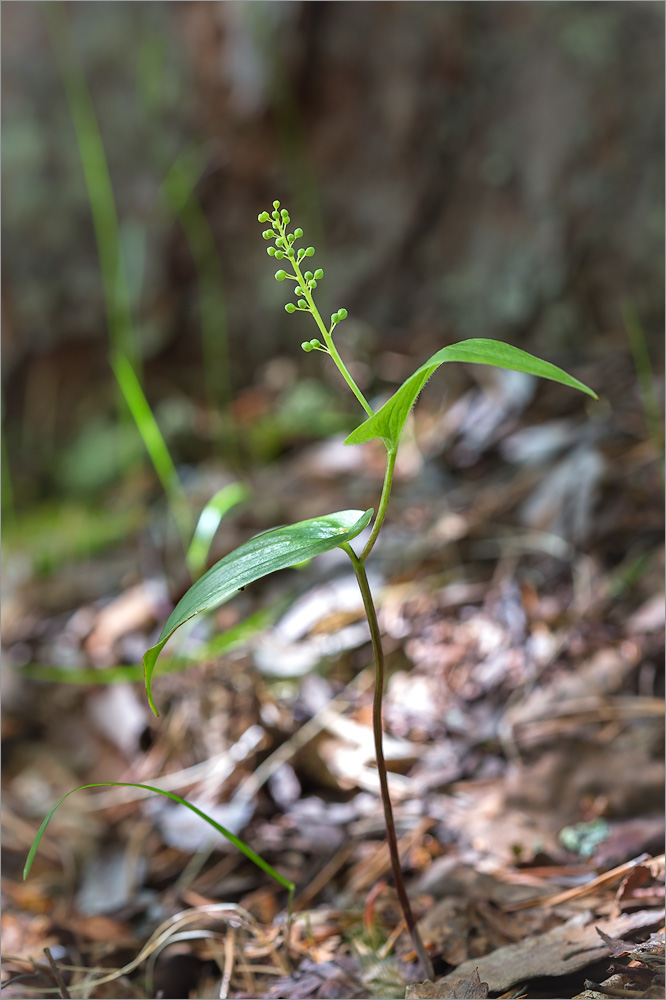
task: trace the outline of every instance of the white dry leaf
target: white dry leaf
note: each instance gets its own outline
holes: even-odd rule
[[[160,796],[148,801],[147,807],[160,831],[163,841],[167,846],[191,853],[212,849],[221,851],[238,850],[229,841],[216,831],[203,819],[181,804],[174,803]],[[251,820],[255,809],[255,803],[247,799],[235,799],[225,804],[215,804],[208,800],[198,800],[188,796],[188,801],[199,808],[215,821],[235,835],[239,835]]]
[[[597,449],[589,444],[582,444],[560,461],[543,479],[521,507],[520,516],[522,523],[542,531],[548,531],[577,543],[583,542],[588,536],[592,521],[598,489],[605,471],[606,463]]]

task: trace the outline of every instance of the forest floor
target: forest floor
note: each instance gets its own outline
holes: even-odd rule
[[[367,565],[380,612],[389,670],[385,707],[386,749],[404,872],[438,982],[425,984],[400,915],[390,876],[371,733],[373,674],[368,631],[347,559],[339,550],[250,588],[193,630],[177,649],[186,671],[157,673],[153,687],[161,718],[151,717],[135,666],[187,584],[177,553],[163,559],[149,525],[95,555],[37,570],[25,550],[9,548],[4,569],[7,595],[3,616],[3,997],[225,998],[442,997],[664,997],[663,482],[628,358],[616,356],[585,380],[597,386],[615,378],[617,405],[586,408],[554,385],[535,396],[529,379],[494,377],[484,390],[467,387],[452,404],[419,409],[399,462],[386,531]],[[380,451],[345,448],[339,438],[297,449],[250,477],[251,499],[226,517],[214,545],[217,559],[257,530],[329,511],[376,505],[383,471]],[[240,836],[297,886],[293,922],[286,941],[285,891],[180,805],[127,788],[95,789],[69,797],[52,819],[27,882],[20,875],[38,825],[58,798],[77,785],[105,781],[153,783],[187,798]],[[209,468],[193,486],[204,495],[220,482]],[[216,653],[215,637],[232,628],[235,643]],[[145,508],[146,481],[130,484]]]

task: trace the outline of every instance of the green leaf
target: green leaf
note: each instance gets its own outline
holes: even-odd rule
[[[45,831],[54,813],[66,798],[78,791],[89,788],[111,786],[140,788],[166,797],[184,806],[201,818],[239,849],[245,856],[290,892],[290,902],[294,891],[294,884],[281,875],[269,864],[248,846],[238,837],[222,826],[200,809],[174,793],[152,786],[128,782],[114,782],[108,781],[82,785],[67,792],[48,813],[41,825],[29,851],[24,868],[23,875],[24,880],[28,877],[36,854]]]
[[[182,487],[174,464],[166,444],[135,371],[127,357],[118,349],[110,361],[118,383],[163,487],[185,550],[193,527],[187,499]]]
[[[198,577],[205,565],[213,538],[223,517],[235,506],[245,500],[249,495],[249,490],[243,485],[237,482],[233,482],[220,490],[210,499],[201,512],[194,534],[187,553],[187,564],[193,579]]]
[[[232,597],[245,586],[269,574],[295,565],[350,541],[368,525],[374,512],[370,509],[364,512],[357,510],[346,510],[270,530],[255,536],[218,562],[187,591],[170,616],[157,642],[144,655],[143,661],[147,696],[153,712],[158,715],[151,693],[151,677],[160,651],[174,632],[187,621],[200,613],[214,609]]]
[[[442,363],[454,361],[489,365],[522,372],[548,379],[579,390],[598,400],[597,393],[553,364],[541,360],[524,351],[502,342],[486,339],[470,339],[441,349],[420,367],[374,415],[365,421],[346,438],[345,444],[360,444],[378,437],[383,438],[390,450],[397,448],[407,417],[418,396],[428,379]]]

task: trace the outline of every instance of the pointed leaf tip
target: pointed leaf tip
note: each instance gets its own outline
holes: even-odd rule
[[[419,394],[430,377],[441,364],[453,361],[488,365],[521,372],[548,379],[581,391],[597,400],[597,394],[589,387],[553,364],[544,361],[522,350],[502,342],[486,339],[470,339],[441,349],[415,371],[380,409],[348,435],[344,444],[360,444],[378,437],[383,438],[389,448],[397,447],[409,413]]]
[[[155,715],[159,715],[152,696],[151,679],[159,653],[173,633],[187,621],[199,614],[212,610],[231,598],[243,587],[271,573],[294,566],[350,541],[368,525],[374,512],[370,509],[364,512],[359,510],[346,510],[280,527],[258,534],[220,560],[187,591],[168,619],[157,642],[145,652],[143,659],[146,692],[150,706]]]
[[[65,793],[52,808],[43,821],[30,848],[23,870],[23,880],[27,879],[46,828],[57,809],[70,795],[89,788],[108,787],[123,787],[140,789],[163,796],[186,808],[203,820],[235,846],[253,863],[289,891],[289,897],[291,901],[295,887],[293,883],[278,872],[267,862],[235,834],[223,826],[198,807],[170,791],[153,786],[130,782],[103,781],[78,786]]]

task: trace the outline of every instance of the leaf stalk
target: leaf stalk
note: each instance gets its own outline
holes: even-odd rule
[[[386,469],[382,491],[376,517],[372,528],[370,537],[365,545],[359,558],[362,563],[366,560],[373,548],[383,524],[390,497],[397,454],[397,448],[390,448],[388,452]]]

